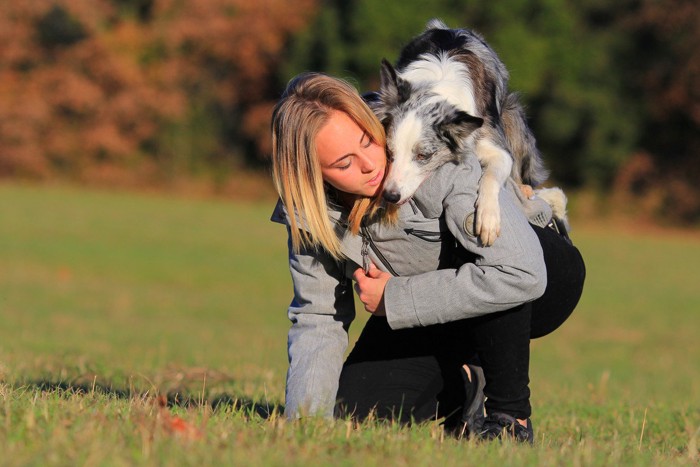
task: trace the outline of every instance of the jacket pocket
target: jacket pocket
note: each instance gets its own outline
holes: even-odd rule
[[[424,230],[412,228],[405,228],[404,230],[406,234],[429,242],[441,242],[443,237],[442,231],[434,231]]]

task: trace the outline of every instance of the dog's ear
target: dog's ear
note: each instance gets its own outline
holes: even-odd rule
[[[371,91],[362,94],[362,98],[369,107],[384,126],[388,128],[392,119],[388,108],[385,104],[380,93],[381,92]]]
[[[383,59],[380,74],[381,78],[380,85],[380,93],[383,104],[388,108],[402,103],[406,101],[410,95],[412,90],[409,82],[399,78],[393,66],[385,59]]]
[[[377,116],[381,119],[380,115],[384,114],[382,99],[380,93],[376,91],[370,91],[362,94],[361,96],[364,101]]]
[[[440,136],[447,144],[451,150],[462,149],[465,142],[468,136],[483,125],[484,120],[482,118],[473,116],[463,111],[456,111],[442,120],[437,126],[437,132]]]

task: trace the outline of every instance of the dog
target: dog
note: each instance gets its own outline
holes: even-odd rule
[[[526,122],[525,114],[517,95],[508,91],[508,72],[498,56],[480,35],[467,29],[450,29],[442,21],[435,19],[428,22],[426,30],[403,48],[395,67],[386,60],[382,61],[380,90],[369,103],[386,128],[388,150],[391,160],[391,167],[384,183],[383,196],[386,201],[400,205],[408,200],[433,170],[449,161],[461,161],[471,153],[477,155],[483,170],[476,203],[475,231],[484,246],[492,245],[500,232],[499,190],[510,176],[520,185],[536,187],[545,181],[548,175],[534,137]],[[566,197],[559,188],[538,189],[535,193],[552,205],[554,214],[569,230],[566,215]]]

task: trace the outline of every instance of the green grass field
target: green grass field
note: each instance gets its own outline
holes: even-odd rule
[[[445,438],[436,423],[408,428],[390,424],[313,421],[289,424],[276,412],[283,399],[286,364],[287,305],[291,296],[284,228],[268,221],[273,203],[239,204],[221,200],[195,200],[156,195],[115,193],[60,187],[40,187],[6,184],[0,186],[0,465],[197,465],[220,464],[269,465],[503,465],[697,465],[700,409],[700,236],[638,232],[625,234],[576,220],[574,238],[588,264],[588,278],[584,297],[571,319],[556,333],[533,342],[531,372],[536,442],[533,448],[506,443],[480,444]],[[350,337],[356,337],[366,316],[360,309]],[[162,408],[155,398],[167,395],[171,404]]]

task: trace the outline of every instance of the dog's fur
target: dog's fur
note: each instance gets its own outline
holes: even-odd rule
[[[496,54],[479,34],[465,29],[450,29],[438,20],[431,20],[424,32],[403,48],[395,69],[386,59],[382,63],[380,91],[377,100],[369,103],[387,128],[387,148],[392,159],[391,167],[384,184],[384,196],[387,201],[400,204],[408,200],[434,169],[449,161],[459,161],[473,152],[479,158],[483,171],[477,200],[476,231],[484,245],[492,244],[500,231],[499,191],[509,175],[518,183],[537,187],[548,175],[516,94],[508,92],[508,72]],[[540,193],[554,206],[555,214],[566,223],[565,212],[566,199],[559,188]]]

